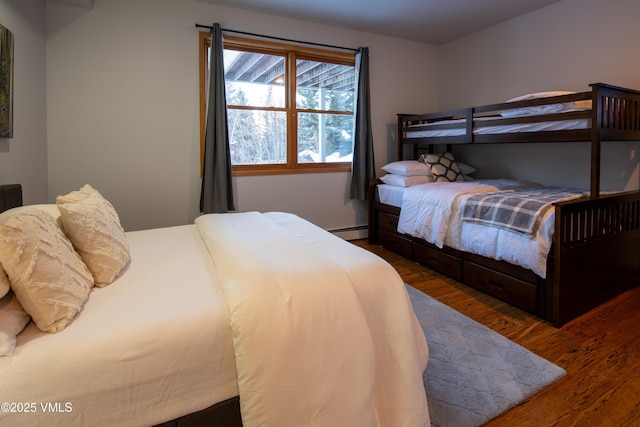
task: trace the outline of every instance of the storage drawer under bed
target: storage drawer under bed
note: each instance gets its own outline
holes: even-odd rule
[[[412,243],[410,239],[402,236],[401,234],[395,232],[391,232],[387,230],[380,228],[378,231],[378,243],[384,247],[400,255],[410,259],[412,258]]]
[[[538,288],[537,284],[527,282],[498,272],[466,260],[463,264],[463,269],[464,283],[501,299],[525,310],[531,313],[538,313]]]
[[[459,281],[462,281],[462,261],[460,252],[446,247],[442,249],[440,249],[427,243],[421,243],[414,239],[413,242],[413,260],[433,270]]]

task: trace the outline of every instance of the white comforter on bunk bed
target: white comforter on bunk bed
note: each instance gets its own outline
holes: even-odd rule
[[[56,334],[39,331],[32,322],[18,337],[14,355],[0,357],[0,398],[16,404],[0,414],[1,425],[152,425],[194,412],[239,394],[244,426],[424,426],[430,423],[422,375],[428,359],[428,347],[399,274],[385,261],[293,215],[281,213],[209,214],[198,218],[196,224],[126,233],[132,261],[118,278],[106,288],[93,289],[82,310],[64,330]]]
[[[538,213],[537,226],[532,234],[523,233],[503,227],[488,226],[480,222],[464,220],[463,215],[465,203],[474,195],[495,193],[499,191],[538,188],[542,187],[538,184],[520,180],[501,179],[497,180],[482,180],[445,183],[430,183],[404,188],[397,231],[420,238],[441,248],[446,245],[452,248],[498,260],[502,260],[531,270],[542,278],[546,277],[547,258],[551,246],[554,229],[554,209],[550,202]],[[570,197],[564,197],[559,199],[565,200]]]

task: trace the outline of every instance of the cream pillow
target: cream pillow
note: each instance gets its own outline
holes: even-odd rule
[[[4,297],[9,291],[10,289],[10,283],[5,271],[4,270],[1,264],[0,265],[0,298]]]
[[[29,212],[33,210],[43,211],[47,212],[53,216],[56,221],[56,223],[63,231],[63,226],[61,220],[61,216],[56,204],[35,204],[17,207],[7,210],[0,215],[12,215],[21,214],[25,212]]]
[[[64,329],[82,308],[93,285],[93,277],[88,269],[69,241],[58,227],[53,217],[44,211],[33,210],[19,215],[0,215],[0,261],[9,279],[12,289],[23,308],[32,318],[39,329],[48,332],[58,332]]]
[[[0,356],[8,356],[13,354],[17,340],[17,336],[24,328],[30,320],[30,316],[25,312],[13,293],[11,292],[0,299]]]
[[[118,216],[112,205],[96,190],[86,184],[78,191],[74,191],[64,196],[58,196],[56,202],[60,211],[65,233],[93,275],[96,286],[103,287],[111,283],[128,263],[130,258],[128,242]]]

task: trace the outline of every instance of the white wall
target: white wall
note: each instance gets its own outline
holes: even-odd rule
[[[640,26],[637,22],[640,12],[640,3],[636,0],[563,0],[549,6],[442,46],[441,51],[440,107],[444,109],[496,103],[526,93],[549,90],[587,91],[589,83],[600,82],[640,89],[640,58],[636,41],[640,39]],[[478,147],[469,147],[456,151],[456,156],[480,169],[479,176],[498,176],[508,174],[545,183],[570,185],[588,189],[589,171],[589,143],[574,144],[554,144],[498,145]],[[607,189],[640,189],[640,175],[638,171],[640,145],[636,143],[616,143],[607,143],[603,148],[603,165],[602,188]]]
[[[48,203],[47,180],[46,111],[45,66],[45,36],[44,31],[45,9],[43,0],[0,0],[0,23],[14,34],[14,102],[13,106],[14,138],[0,138],[0,184],[20,183],[23,187],[24,203]]]
[[[438,96],[438,49],[433,46],[215,5],[197,0],[95,0],[93,9],[87,9],[47,2],[47,95],[49,167],[49,197],[76,189],[86,183],[93,185],[116,206],[126,230],[190,223],[198,213],[200,184],[199,169],[198,98],[198,36],[195,25],[217,22],[230,29],[349,47],[368,46],[370,50],[373,132],[377,167],[383,166],[395,143],[389,141],[396,113],[405,109],[436,108]],[[366,224],[366,207],[348,200],[349,173],[326,173],[234,178],[237,210],[278,210],[294,212],[328,230]]]

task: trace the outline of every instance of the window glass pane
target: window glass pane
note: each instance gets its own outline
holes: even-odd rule
[[[320,114],[312,113],[299,113],[298,118],[298,163],[344,162],[351,162],[353,149],[353,115]]]
[[[231,161],[232,165],[265,164],[285,164],[287,152],[286,119],[286,111],[264,111],[228,109],[228,124]]]
[[[296,82],[297,86],[296,101],[297,108],[303,109],[342,111],[352,112],[355,83],[355,67],[351,66],[315,61],[298,59],[296,63]]]
[[[285,107],[285,56],[247,52],[237,50],[225,49],[224,55],[226,90],[227,103],[230,105],[260,107]]]

